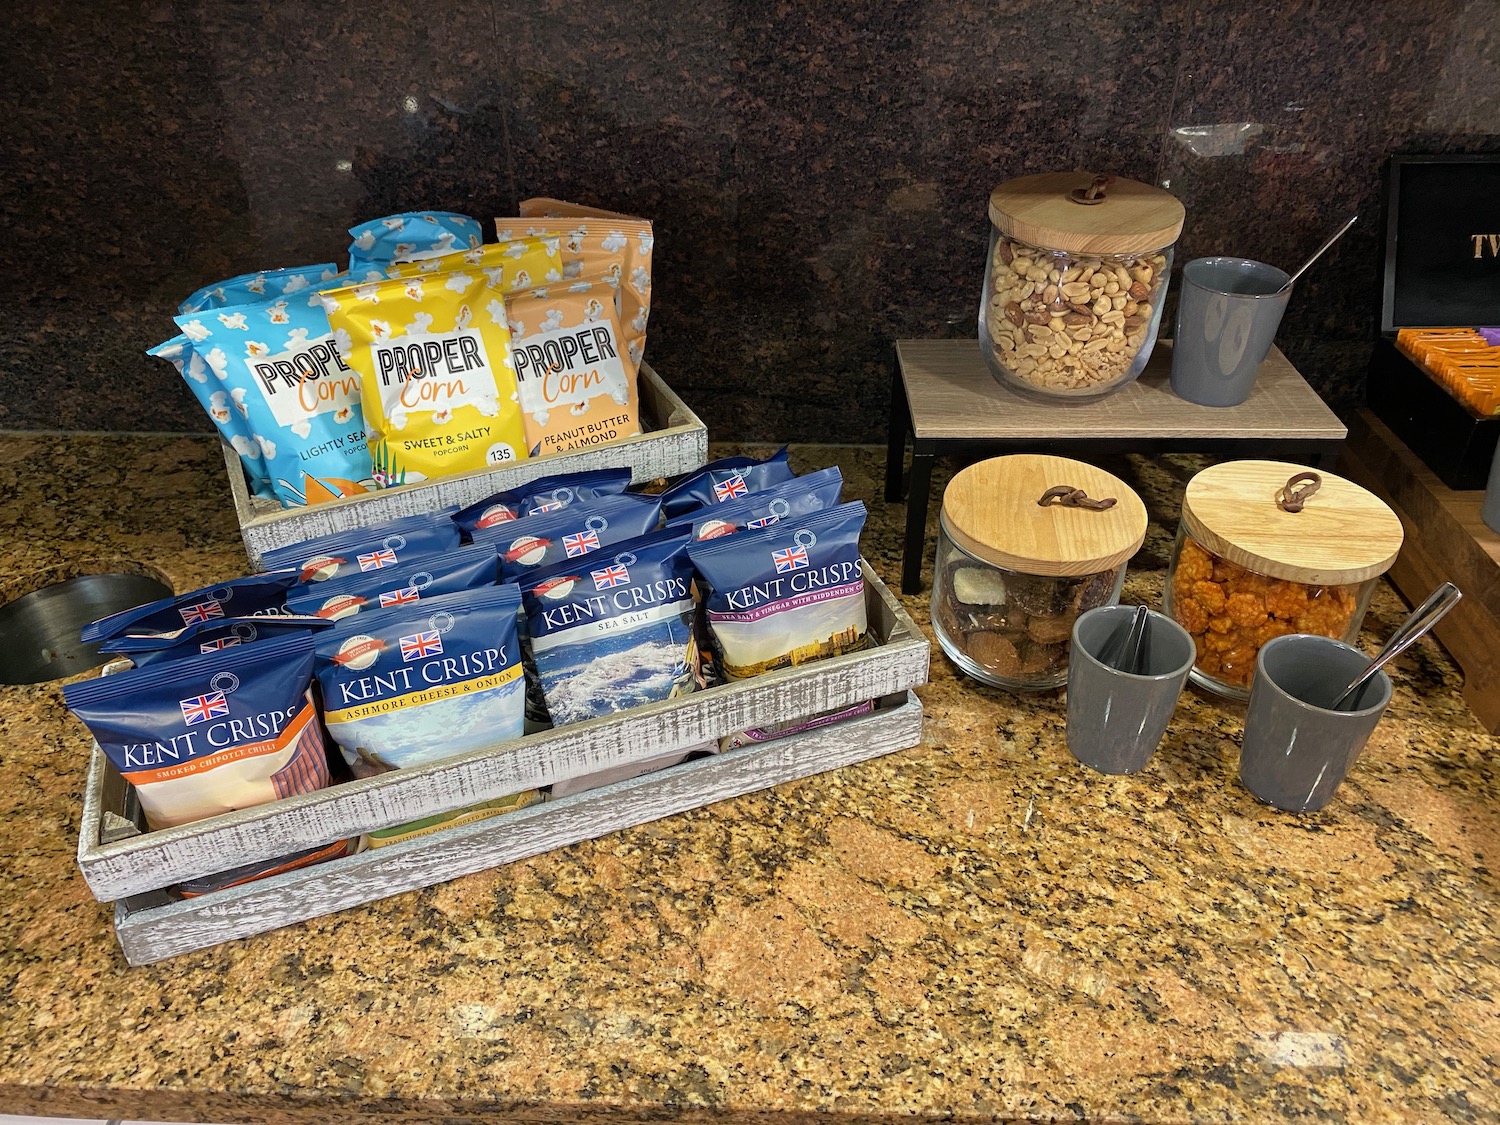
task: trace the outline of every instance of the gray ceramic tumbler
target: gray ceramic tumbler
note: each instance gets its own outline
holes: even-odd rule
[[[1276,292],[1290,279],[1284,271],[1264,263],[1229,256],[1192,259],[1183,270],[1172,353],[1171,388],[1178,397],[1203,406],[1224,407],[1239,405],[1248,399],[1260,368],[1270,350],[1291,291]]]
[[[1100,658],[1122,647],[1136,611],[1134,606],[1119,605],[1096,608],[1079,616],[1073,629],[1068,678],[1066,735],[1069,750],[1080,763],[1107,774],[1131,774],[1145,767],[1165,732],[1196,654],[1190,635],[1172,619],[1154,611],[1148,613],[1143,665],[1139,674],[1125,672]]]
[[[1481,515],[1484,523],[1490,530],[1500,533],[1500,447],[1498,445],[1493,459],[1482,504]]]
[[[1391,683],[1384,670],[1363,687],[1346,710],[1330,711],[1325,705],[1368,665],[1370,658],[1360,650],[1331,638],[1309,635],[1292,635],[1271,639],[1259,652],[1244,729],[1240,766],[1241,781],[1261,800],[1287,811],[1314,811],[1326,805],[1358,756],[1391,699]]]

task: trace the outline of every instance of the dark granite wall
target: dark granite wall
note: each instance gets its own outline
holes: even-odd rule
[[[191,289],[237,271],[343,256],[352,222],[398,210],[441,207],[489,219],[530,194],[555,194],[652,217],[657,223],[655,299],[647,356],[722,438],[873,441],[884,435],[890,341],[902,336],[973,336],[986,235],[985,198],[995,182],[1024,173],[1086,166],[1165,184],[1187,204],[1188,223],[1176,258],[1232,252],[1292,266],[1354,209],[1366,217],[1299,287],[1282,328],[1281,345],[1337,408],[1357,404],[1375,316],[1379,168],[1390,152],[1500,151],[1500,6],[1488,0],[1243,3],[1235,0],[1105,0],[1084,4],[962,0],[792,3],[622,0],[585,8],[552,1],[184,2],[56,4],[25,0],[10,6],[0,57],[0,214],[0,341],[0,428],[207,429],[171,369],[140,354],[173,332],[168,312]]]

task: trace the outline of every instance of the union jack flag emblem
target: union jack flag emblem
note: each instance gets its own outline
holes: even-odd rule
[[[401,636],[399,640],[403,661],[409,661],[426,657],[430,655],[441,654],[443,650],[439,632],[434,630],[411,635]]]
[[[809,559],[806,549],[800,545],[772,552],[772,559],[777,572],[788,572],[809,566]]]
[[[742,475],[738,474],[714,485],[714,493],[717,501],[721,503],[733,498],[741,497],[748,494],[748,488]]]
[[[220,691],[180,701],[180,707],[186,725],[190,726],[206,721],[210,718],[229,715],[229,709],[223,692]]]
[[[596,531],[589,530],[571,535],[565,535],[562,542],[568,557],[576,557],[600,548],[600,543]]]
[[[394,565],[397,561],[397,557],[394,551],[388,548],[383,548],[373,552],[358,555],[357,559],[361,572],[367,572],[377,570],[389,565]]]
[[[414,603],[420,601],[420,591],[416,586],[402,589],[379,593],[379,606],[384,607]]]
[[[623,564],[615,563],[601,570],[590,571],[596,590],[601,590],[629,582],[629,575],[627,567]]]
[[[542,502],[531,508],[528,514],[534,515],[559,510],[567,506],[564,502],[555,500]]]
[[[201,623],[213,618],[220,618],[224,616],[222,608],[217,601],[210,600],[199,604],[179,607],[179,613],[185,625],[192,625]]]
[[[770,514],[764,517],[748,520],[745,527],[752,529],[764,527],[778,522],[779,518],[776,514]]]
[[[237,636],[227,636],[215,640],[200,643],[200,654],[241,645],[241,638]]]

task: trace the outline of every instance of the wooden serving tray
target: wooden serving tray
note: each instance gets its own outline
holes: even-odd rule
[[[694,747],[737,731],[808,716],[903,692],[927,680],[929,642],[866,562],[864,566],[869,632],[876,643],[862,652],[845,654],[517,739],[440,762],[351,782],[168,829],[145,832],[131,791],[95,743],[86,785],[78,855],[79,867],[96,899],[110,901],[467,806]],[[336,869],[340,861],[309,869],[313,873]],[[498,818],[506,825],[515,824],[515,813]]]
[[[739,749],[505,814],[195,898],[170,902],[162,891],[118,902],[115,908],[115,932],[130,965],[140,965],[263,932],[472,873],[722,800],[917,745],[921,740],[922,707],[916,696],[903,691],[883,698],[870,714],[778,740]]]
[[[641,364],[638,384],[642,426],[646,433],[589,449],[518,461],[514,464],[327,502],[304,508],[285,509],[273,501],[251,495],[238,456],[226,442],[222,445],[235,508],[250,563],[258,569],[265,552],[320,536],[454,505],[466,505],[547,475],[616,467],[630,467],[634,484],[691,472],[706,463],[708,442],[706,426],[646,362]]]

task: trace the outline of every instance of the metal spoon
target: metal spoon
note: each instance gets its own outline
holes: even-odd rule
[[[1356,214],[1351,217],[1275,292],[1279,294],[1292,287],[1299,277],[1342,236],[1360,217]]]
[[[1329,706],[1329,710],[1338,710],[1362,688],[1378,671],[1429,631],[1462,597],[1461,590],[1451,582],[1444,582],[1422,603],[1410,615],[1395,631],[1388,642],[1373,659],[1369,665],[1337,695]]]
[[[1136,674],[1141,662],[1149,610],[1147,606],[1137,606],[1127,631],[1117,630],[1100,654],[1100,662],[1121,671]]]

